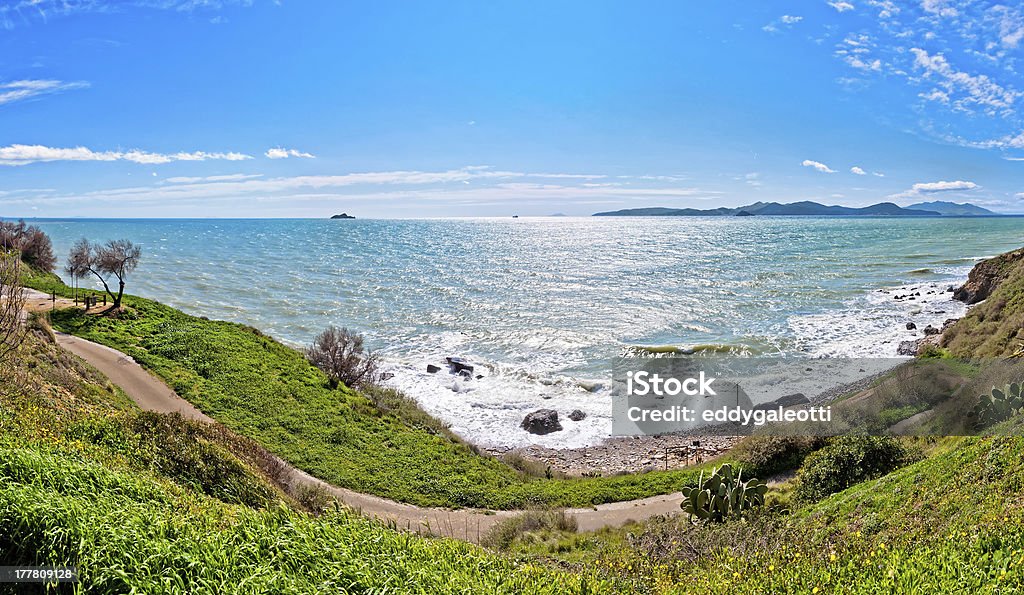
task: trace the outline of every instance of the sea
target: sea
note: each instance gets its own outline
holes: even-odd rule
[[[155,299],[192,314],[253,325],[286,344],[301,348],[329,324],[362,332],[370,348],[379,352],[391,377],[386,383],[400,389],[469,441],[500,450],[535,444],[560,449],[596,444],[609,435],[611,362],[619,356],[640,353],[708,351],[792,357],[894,357],[901,341],[919,338],[924,328],[963,315],[966,306],[952,300],[949,288],[961,284],[976,261],[1024,245],[1024,218],[655,217],[501,218],[377,220],[243,219],[94,219],[34,220],[51,238],[61,261],[76,240],[129,239],[142,247],[142,263],[128,280],[127,292]],[[542,407],[561,412],[564,431],[536,437],[519,427],[524,415]],[[473,379],[447,373],[445,357],[463,357],[475,367]],[[565,418],[575,408],[587,414],[580,422]],[[427,373],[428,364],[441,366],[442,372]]]

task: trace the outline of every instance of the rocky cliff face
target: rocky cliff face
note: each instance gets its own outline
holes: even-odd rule
[[[1024,259],[1024,249],[1019,249],[978,263],[972,270],[966,283],[954,292],[953,298],[968,304],[975,304],[988,298],[995,289],[1007,276],[1015,264]]]
[[[969,304],[977,304],[963,317],[948,327],[944,326],[938,346],[945,348],[951,356],[969,358],[992,357],[1024,357],[1024,249],[1018,249],[978,263],[971,272],[967,282],[954,292],[954,298]]]

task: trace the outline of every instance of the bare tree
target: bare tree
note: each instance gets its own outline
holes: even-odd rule
[[[21,267],[17,255],[13,253],[0,253],[0,362],[4,361],[21,343],[24,339],[23,311],[26,298],[21,282]]]
[[[353,388],[360,388],[377,382],[379,378],[378,368],[379,360],[378,355],[364,351],[363,336],[344,328],[330,326],[317,336],[311,346],[306,349],[307,360],[326,374],[334,387],[341,383]]]
[[[114,309],[120,307],[124,291],[126,277],[137,267],[141,257],[141,249],[128,240],[112,240],[104,244],[92,244],[84,238],[74,245],[70,251],[65,271],[77,278],[81,278],[91,273],[97,277],[112,300]],[[116,277],[118,284],[118,290],[116,294],[109,287],[108,280],[110,276]]]

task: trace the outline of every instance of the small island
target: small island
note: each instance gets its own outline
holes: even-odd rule
[[[335,219],[355,219],[355,217],[347,214],[348,213],[340,213],[342,214],[337,214],[330,217],[330,219],[334,220]]]

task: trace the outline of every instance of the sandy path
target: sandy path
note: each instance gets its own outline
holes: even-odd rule
[[[517,515],[518,511],[490,511],[475,509],[458,509],[424,508],[333,486],[289,465],[290,480],[294,485],[320,486],[345,504],[369,516],[393,523],[397,528],[479,542],[480,538],[499,521]],[[208,422],[214,421],[183,399],[159,379],[152,375],[128,356],[116,350],[65,333],[57,333],[57,340],[62,347],[80,357],[105,374],[113,382],[121,387],[142,409],[166,413],[177,412],[188,418]],[[641,520],[653,516],[679,512],[680,494],[670,494],[631,501],[606,504],[586,509],[567,509],[567,513],[575,517],[580,531],[591,531],[610,526],[620,526],[631,520]]]

